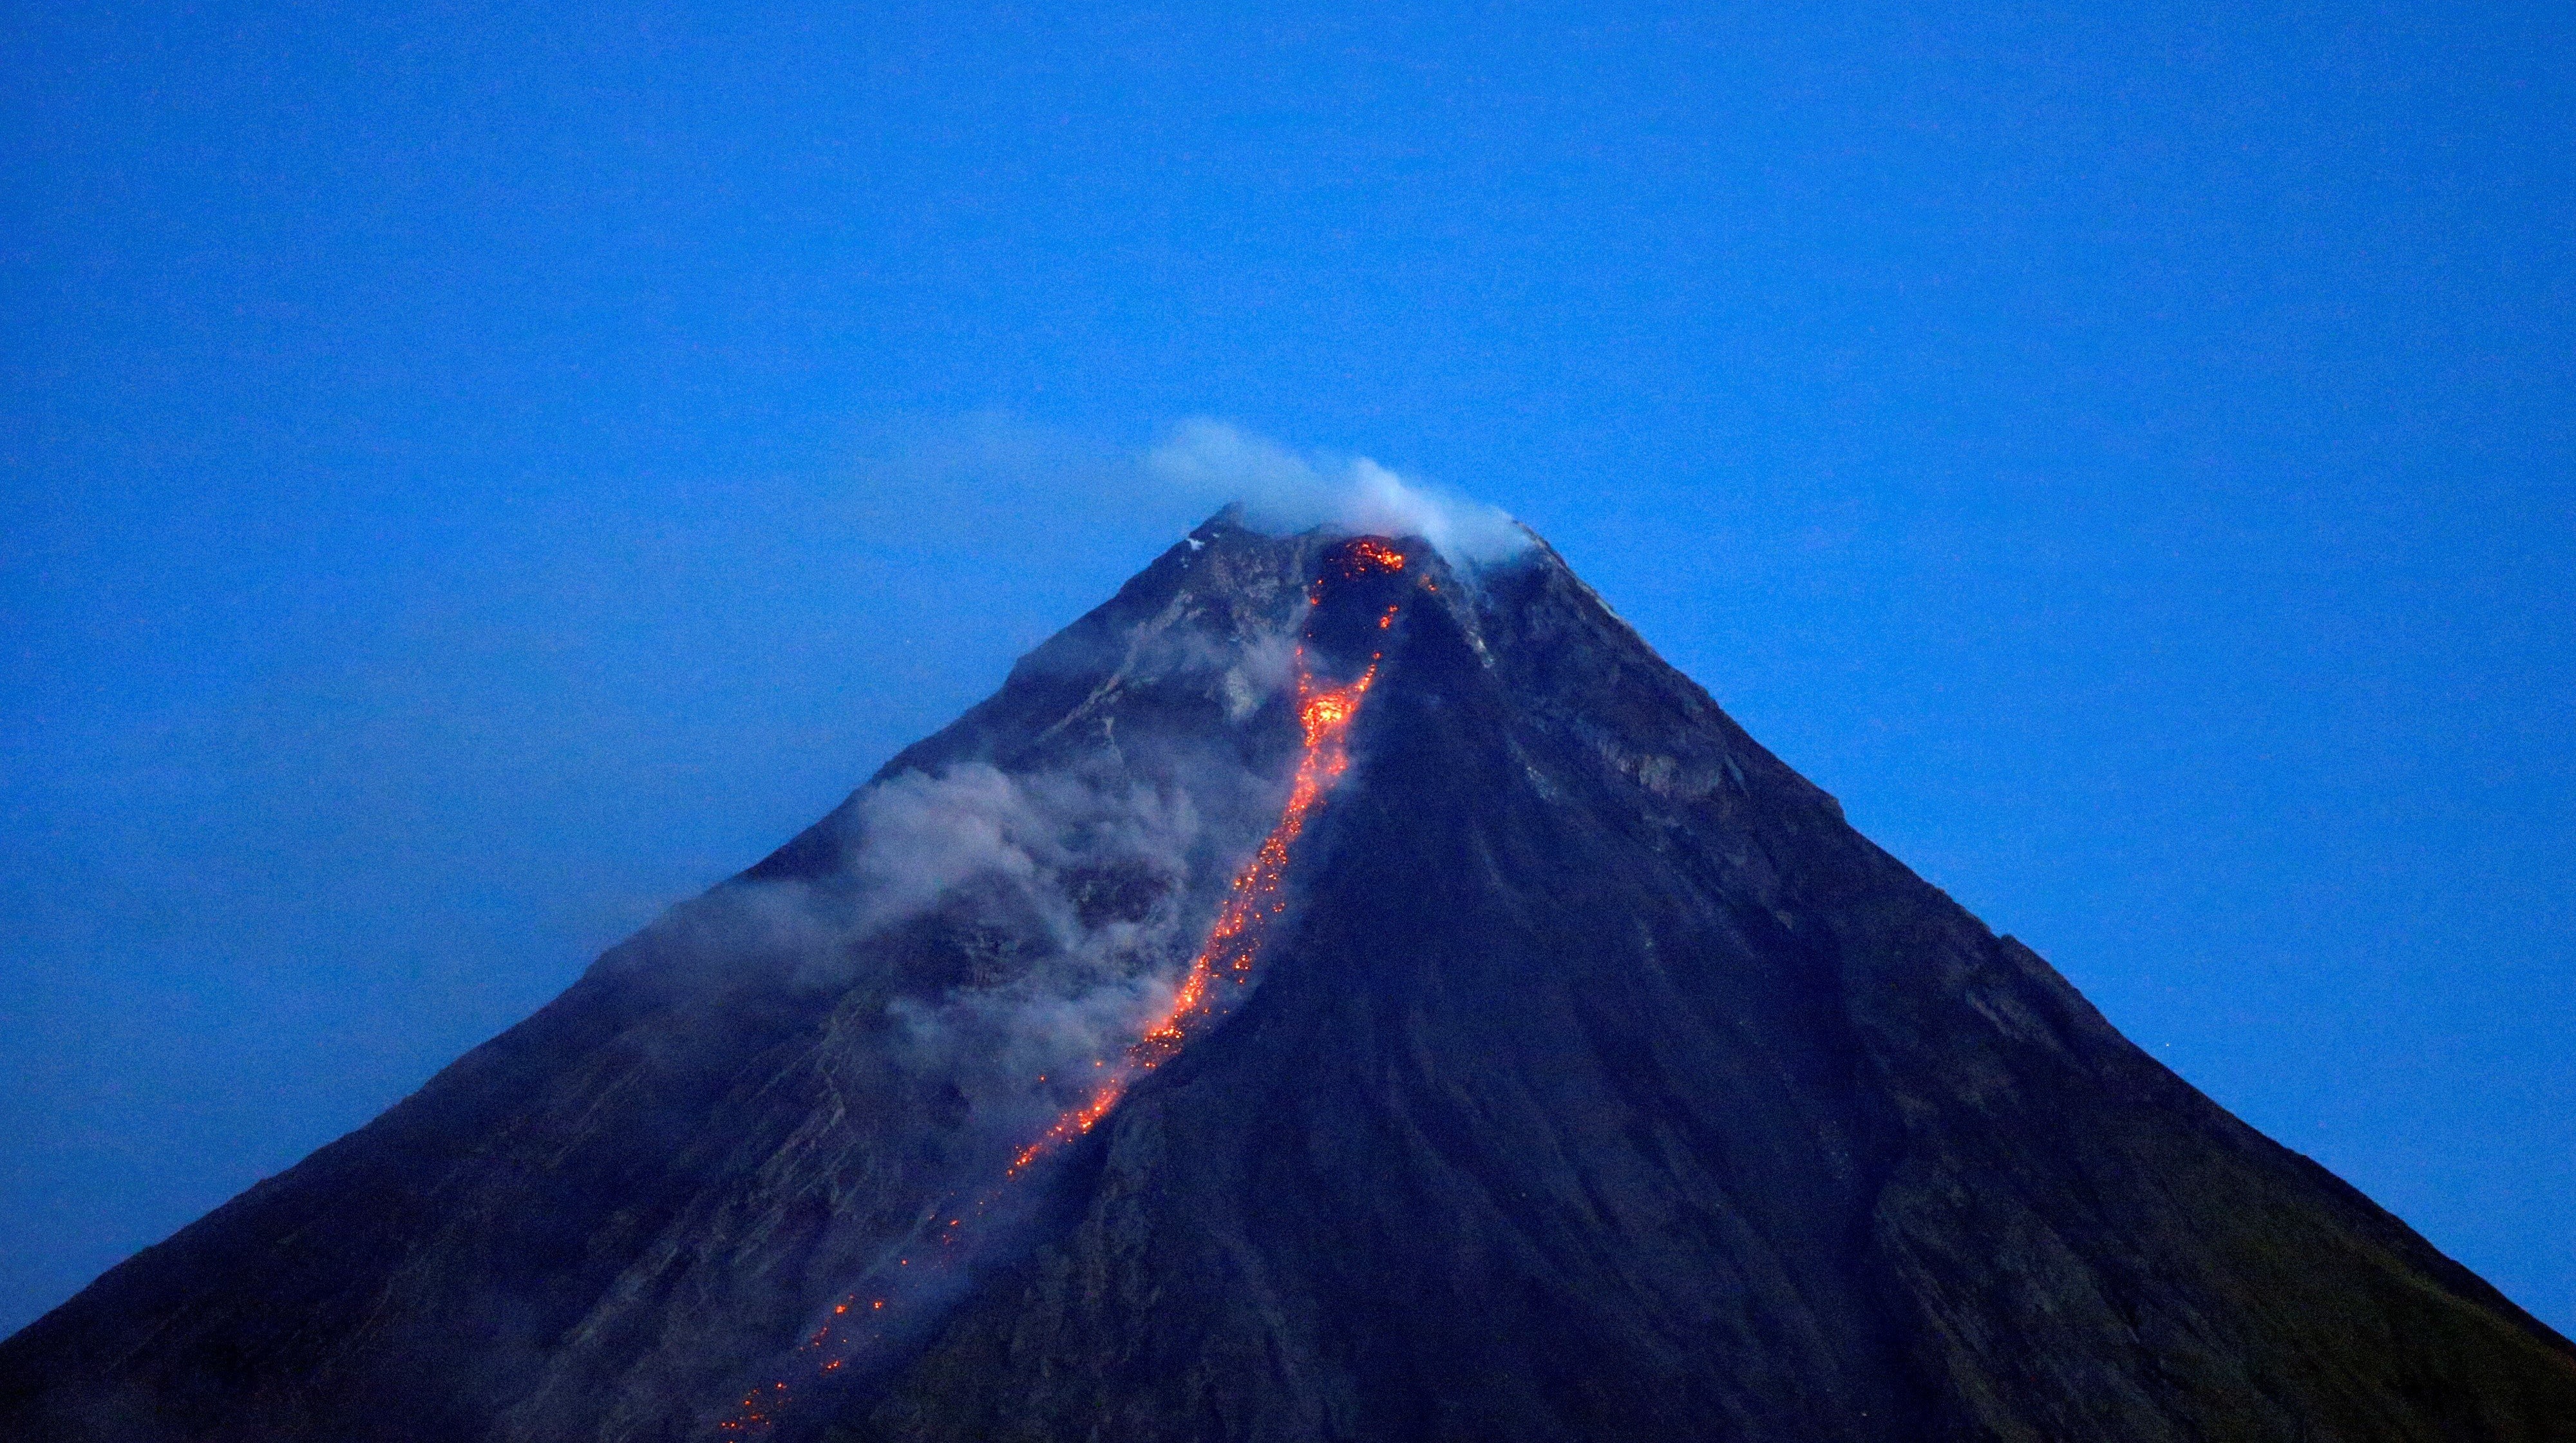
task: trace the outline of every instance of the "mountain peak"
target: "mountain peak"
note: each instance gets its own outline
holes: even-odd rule
[[[1421,537],[1328,529],[1269,536],[1228,507],[1015,666],[997,693],[898,756],[814,828],[605,955],[575,987],[375,1121],[118,1269],[0,1348],[0,1418],[32,1436],[119,1438],[1567,1439],[2546,1438],[2576,1417],[2576,1351],[2345,1185],[2242,1125],[2127,1042],[2027,947],[1996,935],[1847,826],[1833,800],[1758,745],[1536,539],[1512,557],[1461,568]]]

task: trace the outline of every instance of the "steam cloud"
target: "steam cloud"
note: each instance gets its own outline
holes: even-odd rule
[[[1290,531],[1331,524],[1359,533],[1423,537],[1455,566],[1506,560],[1529,545],[1528,534],[1503,511],[1452,493],[1415,484],[1364,456],[1340,460],[1304,456],[1215,420],[1195,419],[1182,424],[1146,458],[1149,469],[1166,483],[1210,499],[1242,501],[1248,523],[1264,529]]]
[[[1009,974],[927,995],[897,996],[889,1010],[905,1027],[919,1064],[947,1071],[979,1105],[1008,1115],[1033,1106],[1028,1081],[1039,1074],[1072,1076],[1080,1063],[1120,1051],[1169,992],[1177,958],[1188,955],[1180,915],[1200,820],[1189,793],[1138,782],[1051,774],[1017,778],[981,764],[964,764],[933,777],[913,771],[890,779],[860,796],[857,842],[847,863],[868,902],[855,924],[874,935],[943,906],[1023,948]]]

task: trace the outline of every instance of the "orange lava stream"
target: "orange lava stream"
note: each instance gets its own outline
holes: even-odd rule
[[[1111,1110],[1140,1072],[1153,1069],[1180,1052],[1190,1030],[1218,1010],[1211,983],[1222,974],[1241,984],[1250,982],[1266,922],[1286,909],[1283,881],[1291,849],[1315,807],[1349,766],[1348,735],[1362,700],[1375,678],[1383,653],[1375,653],[1358,679],[1337,687],[1318,686],[1301,645],[1297,650],[1297,704],[1304,745],[1289,796],[1279,820],[1250,861],[1235,876],[1218,919],[1164,1011],[1147,1025],[1140,1040],[1129,1047],[1125,1063],[1083,1104],[1067,1111],[1015,1157],[1006,1174],[1015,1177],[1050,1149],[1086,1134]],[[1405,569],[1403,553],[1371,537],[1348,542],[1339,565],[1344,578]],[[1389,629],[1400,607],[1392,604],[1378,617],[1378,630]],[[1309,587],[1308,607],[1320,605],[1324,582]]]
[[[1066,1112],[1015,1158],[1008,1171],[1014,1176],[1050,1149],[1087,1133],[1111,1110],[1138,1073],[1155,1068],[1181,1051],[1190,1031],[1217,1011],[1211,984],[1221,975],[1248,984],[1267,921],[1287,908],[1282,884],[1292,848],[1319,802],[1348,767],[1347,736],[1362,699],[1377,674],[1376,658],[1358,679],[1338,687],[1319,687],[1304,668],[1301,648],[1297,707],[1305,744],[1283,814],[1250,861],[1235,875],[1220,915],[1164,1010],[1147,1024],[1139,1041],[1129,1047],[1125,1066],[1102,1084],[1087,1102]]]
[[[1302,645],[1297,656],[1297,707],[1304,745],[1282,814],[1252,858],[1236,873],[1214,926],[1163,1010],[1146,1024],[1141,1036],[1086,1102],[1067,1111],[1014,1158],[1003,1176],[1006,1185],[1051,1149],[1085,1135],[1110,1112],[1136,1078],[1178,1055],[1192,1031],[1220,1012],[1214,980],[1227,975],[1239,985],[1250,983],[1267,923],[1287,909],[1284,879],[1292,848],[1316,808],[1349,766],[1348,737],[1363,698],[1375,679],[1383,653],[1375,653],[1357,679],[1336,687],[1319,685],[1309,669]],[[784,1380],[743,1395],[731,1417],[717,1424],[721,1436],[739,1438],[770,1434],[791,1394]],[[839,1331],[862,1296],[851,1292],[798,1351],[818,1359],[817,1375],[827,1377],[843,1368],[860,1339]],[[1344,578],[1404,570],[1404,554],[1369,537],[1347,544],[1339,563]],[[949,1217],[934,1237],[942,1249],[957,1244],[967,1216],[982,1216],[1004,1193],[998,1184]],[[1390,604],[1378,618],[1377,629],[1389,630],[1400,608]],[[886,1299],[878,1298],[864,1312],[872,1318],[887,1311]],[[1309,588],[1308,606],[1320,605],[1323,582]],[[957,1193],[942,1208],[957,1208]]]

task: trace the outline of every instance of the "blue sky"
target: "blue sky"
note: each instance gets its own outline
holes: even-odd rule
[[[2576,184],[2576,19],[2562,6],[1398,8],[540,7],[205,6],[14,10],[0,100],[0,1117],[0,1328],[370,1115],[561,987],[606,942],[779,842],[1196,521],[1200,503],[1141,483],[1135,456],[1193,416],[1458,488],[1528,519],[1658,646],[1894,853],[2053,960],[2135,1038],[2242,1116],[2351,1179],[2561,1330],[2576,1330],[2576,763]]]

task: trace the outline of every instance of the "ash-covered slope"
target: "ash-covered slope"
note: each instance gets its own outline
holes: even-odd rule
[[[1551,558],[1485,578],[1472,609],[1421,611],[1359,729],[1363,782],[1337,801],[1278,968],[1241,1016],[1131,1098],[1096,1142],[1077,1223],[975,1302],[884,1399],[851,1408],[844,1436],[880,1439],[2433,1439],[2576,1438],[2576,1352],[2338,1179],[2248,1129],[2119,1036],[2035,954],[1988,929],[1849,828],[1834,802],[1762,750]]]
[[[2115,1034],[2055,973],[1889,859],[1626,629],[1546,549],[1463,578],[1414,545],[1401,572],[1310,608],[1335,553],[1327,537],[1266,539],[1215,521],[1021,665],[1004,688],[777,855],[610,953],[569,993],[369,1126],[125,1265],[0,1348],[0,1432],[62,1438],[709,1438],[758,1431],[864,1439],[2576,1439],[2576,1351],[2352,1190],[2238,1123]],[[1094,1129],[1015,1172],[1013,1154],[1093,1093],[1058,1069],[1112,1063],[1213,923],[1300,766],[1297,690],[1317,656],[1366,689],[1347,735],[1352,767],[1288,854],[1282,911],[1262,911],[1258,981],[1122,1094]],[[896,1318],[809,1378],[836,1300]],[[727,1407],[793,1378],[790,1406]]]
[[[1117,1021],[1123,983],[1167,972],[1206,926],[1228,871],[1275,815],[1298,728],[1279,689],[1322,538],[1275,540],[1215,523],[1159,558],[1112,599],[1022,660],[998,694],[895,759],[847,804],[773,857],[617,946],[539,1014],[461,1059],[387,1114],[142,1253],[0,1346],[0,1437],[131,1439],[703,1438],[742,1375],[784,1352],[822,1302],[886,1251],[921,1237],[935,1210],[1062,1100],[1028,1083],[1051,1049],[1012,1024],[1024,1015],[1063,1027],[1055,1052],[1082,1050],[1087,1005]]]

